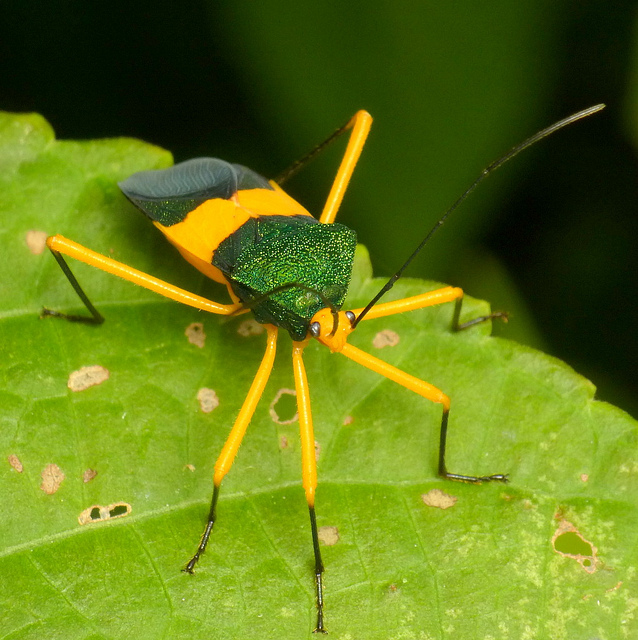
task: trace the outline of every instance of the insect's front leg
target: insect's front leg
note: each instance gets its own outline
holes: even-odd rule
[[[215,464],[213,496],[205,529],[195,553],[184,568],[184,572],[193,574],[195,567],[206,548],[217,518],[216,514],[221,482],[230,469],[236,456],[248,426],[252,418],[258,403],[263,393],[273,367],[275,356],[278,331],[274,325],[265,325],[267,333],[267,343],[266,350],[261,363],[235,422]]]
[[[324,623],[323,579],[324,567],[320,550],[315,508],[315,494],[317,486],[317,474],[315,452],[315,444],[308,383],[303,358],[303,351],[309,340],[293,343],[293,366],[299,419],[302,455],[302,481],[309,510],[314,557],[315,561],[315,582],[317,622],[313,633],[327,633]]]

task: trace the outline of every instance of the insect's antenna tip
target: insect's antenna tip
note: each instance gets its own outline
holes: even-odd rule
[[[400,268],[388,281],[362,311],[352,323],[353,330],[357,325],[386,292],[390,290],[437,230],[442,226],[447,219],[467,198],[485,178],[522,151],[566,126],[600,111],[605,108],[606,104],[600,103],[571,115],[538,132],[517,145],[486,167],[475,180],[448,209],[427,234]]]

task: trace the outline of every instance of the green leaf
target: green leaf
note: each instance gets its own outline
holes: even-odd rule
[[[4,515],[0,523],[0,601],[3,638],[150,638],[309,638],[314,622],[312,551],[307,511],[299,479],[299,444],[289,405],[277,404],[279,422],[268,411],[279,390],[293,387],[289,340],[283,335],[276,365],[231,474],[223,482],[216,529],[194,577],[179,572],[195,549],[207,515],[213,465],[263,354],[264,335],[240,335],[245,317],[225,320],[184,307],[78,263],[71,267],[107,319],[101,328],[38,318],[41,306],[74,311],[80,304],[50,254],[33,254],[26,245],[27,231],[58,232],[174,283],[219,297],[120,195],[115,182],[135,171],[170,164],[168,153],[133,140],[57,143],[40,117],[0,116],[0,205],[3,215],[0,331],[2,335],[0,496]],[[318,523],[338,529],[337,543],[324,546],[327,627],[334,638],[630,638],[635,636],[637,480],[635,422],[616,408],[593,400],[594,386],[559,361],[490,334],[486,325],[456,335],[450,332],[451,304],[361,324],[351,342],[443,389],[452,398],[448,466],[458,473],[510,472],[511,484],[476,486],[444,482],[435,475],[440,408],[313,342],[306,350],[319,456]],[[350,296],[353,306],[367,302],[383,282],[371,279],[367,253],[360,247]],[[70,373],[88,365],[101,365],[111,373],[104,383],[75,393],[66,388]],[[80,525],[77,518],[89,507],[128,504],[132,512],[120,518]],[[55,493],[41,491],[41,471],[52,463],[66,476]],[[396,299],[436,287],[436,283],[404,279],[391,292]],[[458,499],[448,510],[426,505],[421,497],[436,488]],[[204,414],[196,397],[201,387],[215,390],[220,406]],[[183,332],[193,322],[204,323],[205,347],[190,344]],[[382,329],[397,333],[399,343],[379,350],[372,342]],[[467,298],[464,318],[485,313],[487,304]],[[82,480],[88,468],[98,472],[88,483]]]

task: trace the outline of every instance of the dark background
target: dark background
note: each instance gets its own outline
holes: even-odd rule
[[[207,154],[246,164],[267,176],[275,175],[363,107],[375,115],[375,125],[340,216],[370,249],[376,275],[390,275],[451,203],[491,160],[539,129],[575,111],[602,101],[607,110],[546,140],[491,177],[437,235],[409,275],[447,281],[514,313],[511,323],[498,331],[562,358],[599,387],[599,397],[638,415],[637,375],[638,263],[637,162],[631,139],[636,135],[635,2],[494,1],[485,7],[473,2],[378,2],[236,1],[128,2],[90,3],[71,0],[50,3],[25,0],[0,4],[0,109],[40,112],[51,122],[59,138],[137,137],[170,149],[177,160]],[[291,192],[314,213],[320,208],[338,159],[337,148],[288,185]]]

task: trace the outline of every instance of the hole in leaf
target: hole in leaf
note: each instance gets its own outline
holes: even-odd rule
[[[295,390],[283,388],[278,391],[270,405],[269,412],[272,420],[278,424],[284,425],[294,423],[298,418],[297,412],[296,395]]]
[[[593,573],[596,571],[598,562],[597,555],[597,549],[593,544],[585,539],[574,525],[566,520],[562,519],[552,538],[552,544],[555,551],[562,556],[576,560],[586,572]]]
[[[79,524],[83,525],[123,517],[131,513],[132,509],[130,504],[121,502],[108,505],[109,506],[94,505],[82,511],[78,517]]]
[[[587,542],[575,532],[571,531],[562,534],[557,537],[554,542],[554,547],[556,551],[570,555],[581,555],[591,557],[593,553],[592,545]]]

